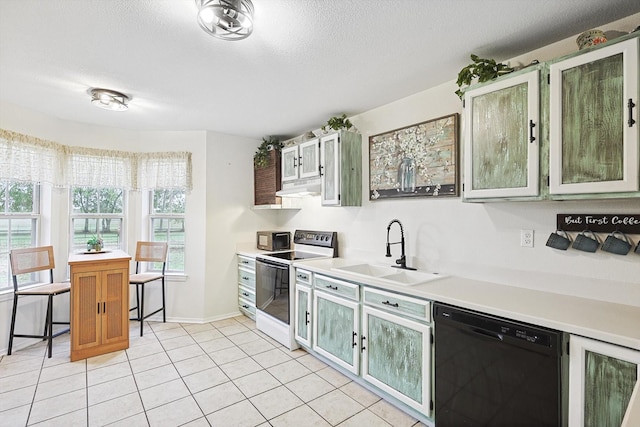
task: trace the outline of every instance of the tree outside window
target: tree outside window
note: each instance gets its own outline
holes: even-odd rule
[[[122,234],[124,218],[125,193],[124,189],[114,188],[73,187],[72,192],[72,241],[71,246],[73,250],[86,250],[87,241],[93,237],[102,237],[105,249],[122,249],[123,243]]]
[[[37,235],[39,215],[39,186],[33,183],[0,181],[0,290],[12,288],[12,279],[9,262],[9,254],[12,249],[31,247],[37,245]],[[26,277],[33,275],[19,276],[20,285],[34,282],[34,277]]]
[[[172,189],[157,189],[150,192],[150,214],[151,241],[168,242],[168,247],[167,266],[166,271],[170,273],[185,273],[185,211],[186,195],[184,190]],[[162,266],[158,264],[151,267],[155,270],[160,270]]]

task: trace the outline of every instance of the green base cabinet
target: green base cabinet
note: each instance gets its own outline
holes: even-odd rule
[[[311,288],[297,281],[296,300],[296,338],[297,342],[325,360],[329,364],[353,374],[354,380],[376,392],[412,415],[422,420],[432,420],[432,351],[431,302],[402,294],[381,290],[364,285],[314,273]],[[311,337],[308,336],[308,305],[309,293],[313,302],[311,309]]]
[[[245,315],[255,320],[255,259],[245,256],[238,255],[238,303],[240,311]]]
[[[311,282],[313,274],[310,272],[296,267],[295,275],[296,279],[295,290],[294,315],[292,320],[294,323],[294,332],[296,341],[305,348],[311,348],[312,344],[312,333],[311,324],[312,320],[311,316],[312,310],[312,295]]]
[[[411,407],[425,414],[430,414],[430,370],[431,366],[430,337],[431,333],[429,326],[369,307],[365,305],[363,309],[362,366],[362,376],[365,380]]]
[[[345,299],[345,298],[322,291],[314,289],[313,298],[313,350],[348,371],[359,375],[359,347],[360,311],[359,302]]]
[[[620,426],[627,410],[632,393],[638,382],[640,370],[640,351],[572,335],[570,339],[569,408],[569,427],[587,427]]]

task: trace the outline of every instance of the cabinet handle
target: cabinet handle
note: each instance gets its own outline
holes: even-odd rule
[[[302,164],[302,157],[300,156],[298,156],[298,166],[300,166],[301,168]]]
[[[533,130],[536,125],[532,120],[529,121],[530,135],[529,139],[530,143],[533,143],[536,139],[533,134]]]
[[[98,301],[97,306],[97,313],[100,314],[100,304]]]
[[[399,307],[399,304],[397,303],[391,303],[391,302],[387,300],[388,301],[383,301],[382,304],[385,305],[391,306],[397,308]]]
[[[293,167],[296,168],[297,166],[297,157],[294,157],[293,160]]]
[[[357,335],[356,331],[355,333],[354,331],[352,334],[352,348],[355,348],[357,345],[356,339]]]
[[[323,176],[324,175],[322,171],[324,167],[321,164],[319,167],[319,176]]]
[[[103,313],[106,313],[106,302],[103,302]]]
[[[630,98],[627,105],[628,107],[628,115],[629,113],[628,126],[631,127],[637,122],[633,119],[633,109],[636,105],[633,102],[631,98]]]
[[[366,348],[364,344],[364,342],[366,339],[365,335],[364,337],[363,335],[361,338],[361,354],[365,349],[366,351]]]
[[[326,289],[327,288],[334,290],[338,290],[338,287],[336,286],[334,287],[330,285],[326,285]]]
[[[309,320],[309,316],[310,314],[307,310],[305,313],[305,325],[308,325],[310,323]]]

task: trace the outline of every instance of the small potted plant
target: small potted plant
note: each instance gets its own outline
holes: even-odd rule
[[[330,129],[338,131],[343,129],[346,130],[350,130],[353,126],[353,125],[344,113],[340,116],[336,116],[332,117],[328,120],[326,125],[322,126],[322,131],[326,133]]]
[[[275,149],[278,153],[282,148],[284,144],[276,138],[271,136],[267,138],[263,136],[263,141],[259,147],[254,155],[254,163],[257,168],[263,168],[269,165],[270,161],[270,152]]]
[[[88,240],[87,245],[87,250],[90,251],[100,252],[102,250],[103,246],[103,239],[94,235],[93,237]]]
[[[502,75],[510,73],[514,71],[514,69],[503,63],[498,63],[494,60],[481,58],[474,54],[471,54],[472,63],[460,70],[458,74],[457,83],[459,89],[455,92],[461,100],[463,96],[462,86],[469,86],[476,77],[479,83],[485,82],[496,78]]]

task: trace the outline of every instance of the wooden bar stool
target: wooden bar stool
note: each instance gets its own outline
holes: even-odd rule
[[[53,320],[53,297],[57,295],[70,292],[70,283],[53,283],[53,271],[55,265],[52,245],[22,249],[15,249],[10,252],[10,261],[13,278],[14,292],[12,317],[11,321],[9,342],[7,355],[12,355],[13,337],[38,338],[48,341],[48,358],[52,357],[52,339],[64,333],[69,332],[69,328],[53,333],[53,325],[69,325],[70,321],[62,322]],[[18,299],[22,296],[33,296],[48,297],[47,310],[45,318],[44,331],[42,335],[26,334],[15,334],[15,327]],[[26,288],[24,283],[19,287],[17,276],[32,273],[39,272],[49,269],[49,283]]]
[[[143,336],[143,327],[145,319],[161,311],[163,315],[163,322],[166,322],[165,299],[165,275],[166,261],[168,246],[167,242],[152,242],[138,241],[136,251],[135,259],[136,265],[135,274],[130,275],[130,285],[136,285],[136,306],[130,309],[130,311],[136,310],[138,316],[129,320],[136,320],[140,322],[140,336]],[[144,312],[144,295],[145,285],[155,281],[161,281],[162,291],[162,306],[153,312],[146,314]],[[162,273],[154,272],[141,273],[140,267],[142,262],[155,263],[162,263]]]

